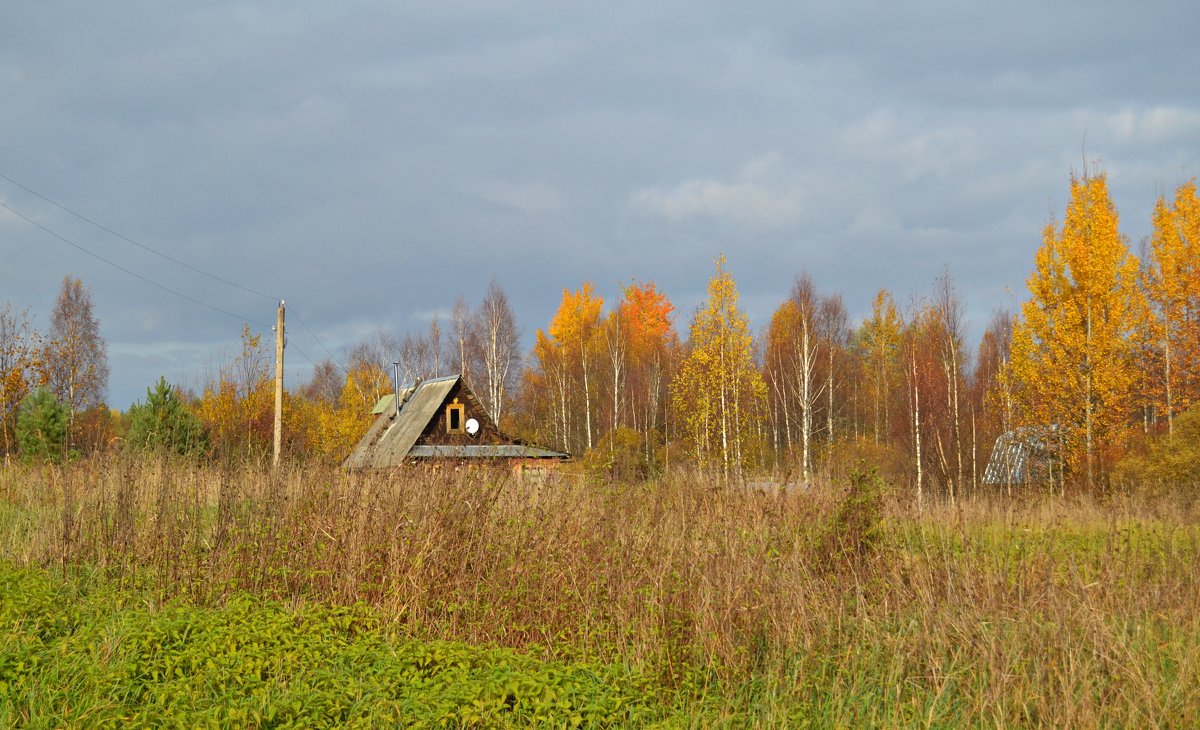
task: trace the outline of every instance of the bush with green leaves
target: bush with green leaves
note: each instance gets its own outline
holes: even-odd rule
[[[22,457],[26,462],[44,461],[57,462],[63,460],[70,417],[67,407],[58,401],[50,391],[40,388],[27,396],[22,402],[16,425],[16,433]]]
[[[164,378],[160,377],[153,389],[148,388],[146,402],[134,404],[130,410],[130,424],[125,443],[137,450],[151,452],[166,452],[189,456],[201,454],[207,449],[208,441],[202,424]]]

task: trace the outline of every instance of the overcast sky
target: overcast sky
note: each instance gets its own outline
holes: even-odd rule
[[[1153,199],[1195,175],[1200,164],[1200,4],[1119,2],[893,3],[524,2],[153,2],[16,3],[6,9],[0,32],[0,173],[130,239],[289,304],[289,384],[298,384],[327,348],[336,355],[374,329],[422,330],[460,294],[477,303],[493,276],[506,289],[527,338],[548,324],[564,289],[589,281],[610,301],[631,278],[656,281],[679,307],[682,333],[721,251],[758,329],[805,270],[823,293],[841,293],[857,319],[881,286],[905,306],[948,267],[965,298],[976,336],[994,309],[1020,305],[1043,225],[1066,208],[1070,175],[1101,160],[1131,246],[1148,233]],[[159,284],[237,315],[230,318],[109,267],[0,207],[0,301],[31,309],[43,330],[63,275],[77,275],[90,287],[109,351],[111,404],[124,409],[158,376],[192,384],[208,364],[236,350],[243,319],[273,323],[273,302],[196,274],[90,225],[2,178],[0,201],[59,235]],[[319,336],[319,342],[290,318],[294,312]]]

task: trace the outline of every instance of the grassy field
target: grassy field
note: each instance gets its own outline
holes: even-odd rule
[[[0,471],[0,546],[6,595],[29,595],[0,610],[0,716],[12,724],[91,724],[89,717],[173,717],[275,727],[298,718],[313,724],[416,722],[462,726],[498,724],[728,726],[927,726],[1184,727],[1200,723],[1200,527],[1193,507],[1162,503],[977,499],[915,511],[908,500],[867,475],[805,492],[728,487],[684,474],[644,485],[596,484],[568,477],[542,485],[523,483],[504,472],[410,471],[362,476],[318,468],[267,469],[136,462],[85,462],[61,470],[12,467]],[[258,637],[259,654],[209,649],[229,637]],[[232,682],[256,666],[276,667],[262,681]],[[51,674],[15,668],[28,656],[55,668]],[[155,645],[180,625],[207,627]],[[456,657],[419,668],[427,653]],[[306,692],[322,699],[294,708]]]

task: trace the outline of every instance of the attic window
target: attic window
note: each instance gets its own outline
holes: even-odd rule
[[[452,404],[447,405],[446,410],[446,432],[452,434],[458,434],[465,433],[464,412],[465,406],[459,403],[457,397]]]

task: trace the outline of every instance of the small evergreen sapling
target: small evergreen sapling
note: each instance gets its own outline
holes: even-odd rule
[[[42,387],[26,396],[22,403],[16,426],[16,432],[18,443],[23,460],[27,462],[61,462],[65,454],[65,447],[70,415],[66,406],[58,401],[51,392]]]
[[[134,449],[144,451],[170,452],[186,456],[194,456],[203,453],[209,444],[202,424],[166,381],[161,377],[152,390],[148,388],[145,403],[138,403],[130,408],[130,426],[127,436],[127,444]]]

